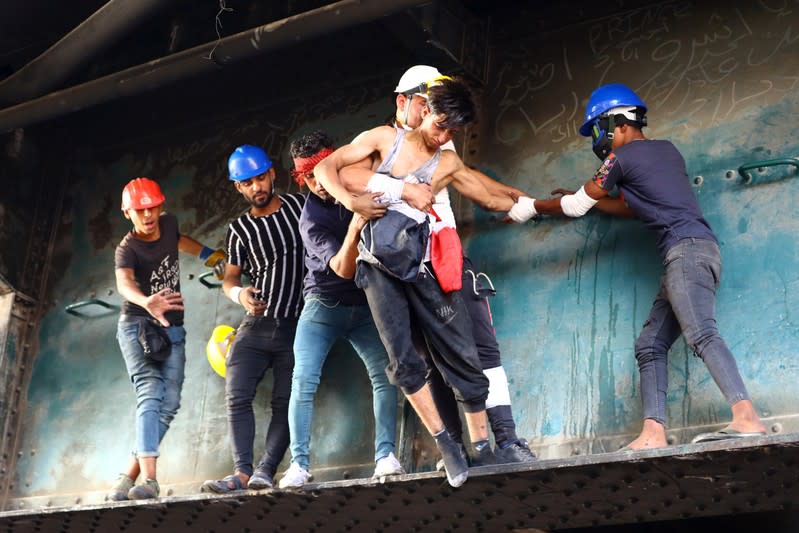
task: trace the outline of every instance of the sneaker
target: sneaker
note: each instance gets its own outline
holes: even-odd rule
[[[470,467],[476,467],[496,464],[497,462],[496,458],[491,448],[490,443],[486,440],[473,445],[473,453],[470,457]]]
[[[106,495],[105,500],[108,501],[121,501],[128,500],[128,493],[134,485],[134,480],[125,474],[120,474],[110,492]]]
[[[292,462],[289,468],[285,472],[279,483],[279,488],[283,489],[290,488],[297,488],[302,486],[311,480],[312,476],[309,471],[301,467],[298,463]]]
[[[157,481],[153,479],[146,479],[144,484],[133,486],[128,493],[128,498],[132,500],[152,499],[158,497],[160,492],[160,488]]]
[[[401,475],[406,473],[402,466],[396,458],[392,451],[387,456],[377,460],[373,478],[377,478],[390,475]]]
[[[436,470],[440,472],[445,472],[445,467],[443,458],[439,458],[436,464]],[[469,462],[469,457],[467,453],[464,444],[461,442],[457,442],[461,449],[461,453],[465,459]]]
[[[265,472],[261,470],[256,470],[253,474],[249,479],[248,483],[247,488],[253,490],[257,490],[270,489],[274,487],[274,481],[272,476]]]
[[[495,447],[494,453],[496,457],[497,463],[527,463],[536,461],[538,459],[530,449],[527,443],[524,439],[521,439],[504,448]]]
[[[438,448],[441,453],[444,464],[446,476],[449,483],[452,487],[459,487],[468,479],[468,463],[461,450],[463,450],[445,429],[444,431],[434,437]]]

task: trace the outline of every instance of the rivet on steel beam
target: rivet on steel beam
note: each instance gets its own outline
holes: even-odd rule
[[[672,434],[673,435],[667,435],[667,443],[670,445],[675,445],[677,442],[677,438],[676,436]]]
[[[783,428],[781,423],[777,422],[772,425],[770,429],[772,433],[778,433],[782,432]]]

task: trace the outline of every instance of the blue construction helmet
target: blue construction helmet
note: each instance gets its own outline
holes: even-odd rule
[[[263,149],[250,145],[243,145],[236,148],[230,156],[228,161],[229,177],[230,181],[243,181],[248,180],[265,172],[272,168],[272,163],[268,156]]]
[[[578,132],[583,136],[592,136],[592,127],[596,119],[605,113],[612,109],[620,107],[633,107],[638,108],[638,116],[642,118],[646,114],[647,108],[646,104],[639,98],[637,94],[624,84],[607,84],[596,89],[591,95],[586,108],[584,121]]]

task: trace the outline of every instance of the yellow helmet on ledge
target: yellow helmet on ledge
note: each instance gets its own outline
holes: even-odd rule
[[[230,347],[235,339],[236,329],[230,326],[224,325],[220,325],[215,327],[209,340],[206,347],[206,354],[210,365],[215,372],[222,377],[225,377],[226,371],[226,360]]]

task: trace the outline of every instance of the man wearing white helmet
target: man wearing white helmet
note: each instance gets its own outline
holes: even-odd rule
[[[494,461],[488,438],[488,423],[485,409],[489,383],[482,370],[473,337],[468,312],[458,291],[445,293],[429,259],[430,209],[433,202],[433,193],[454,180],[463,181],[473,197],[480,198],[497,210],[509,210],[515,203],[509,196],[492,197],[471,175],[456,153],[440,149],[456,132],[476,119],[476,106],[468,86],[463,81],[447,78],[425,88],[430,98],[422,113],[423,119],[419,128],[409,131],[388,126],[381,126],[368,131],[355,142],[338,149],[315,167],[313,173],[326,190],[349,209],[371,219],[362,232],[355,281],[364,291],[390,361],[387,372],[391,381],[399,386],[427,429],[434,438],[443,458],[448,482],[459,487],[468,477],[467,458],[442,421],[426,380],[428,369],[414,342],[414,332],[422,333],[431,350],[431,358],[455,393],[464,410],[474,456],[486,464]],[[382,193],[389,205],[384,216],[375,219],[356,202],[366,190]],[[374,172],[361,164],[371,158],[380,163]]]
[[[603,161],[594,176],[575,193],[559,189],[553,192],[563,196],[544,200],[521,197],[509,214],[509,220],[523,222],[539,213],[580,217],[594,206],[605,212],[638,218],[655,233],[664,266],[659,291],[635,345],[635,354],[639,368],[644,423],[641,434],[624,448],[628,451],[668,446],[665,430],[668,380],[668,350],[682,333],[687,344],[705,363],[712,377],[732,409],[732,423],[719,431],[701,434],[692,441],[699,442],[766,435],[765,429],[746,390],[734,357],[719,333],[715,316],[715,292],[720,280],[721,258],[716,236],[702,213],[691,186],[683,157],[671,141],[647,139],[641,130],[647,124],[645,103],[626,85],[614,83],[598,87],[590,96],[580,134],[592,137],[593,152]],[[617,187],[621,194],[619,198],[609,198],[609,192]]]
[[[517,436],[510,403],[510,394],[506,374],[502,364],[488,299],[484,294],[493,292],[478,289],[479,279],[486,279],[477,272],[469,258],[464,255],[463,282],[462,295],[472,321],[473,331],[483,372],[489,380],[489,396],[486,403],[489,422],[495,437],[495,455],[498,462],[506,463],[535,461],[535,457],[525,441]],[[426,87],[444,76],[434,67],[426,65],[416,65],[406,70],[396,86],[396,109],[393,126],[409,130],[421,125],[421,113],[427,102]],[[439,373],[433,369],[430,381],[432,391],[442,417],[449,431],[458,442],[462,441],[463,428],[452,391],[443,381]],[[503,184],[471,168],[469,173],[492,195],[514,197],[527,196],[523,191]],[[448,189],[445,187],[435,195],[434,210],[451,226],[455,227],[455,217],[451,206]],[[464,188],[458,180],[451,183],[462,194],[471,198],[470,191]],[[457,152],[451,139],[440,148]],[[473,198],[480,204],[483,199]]]

